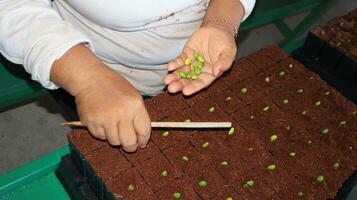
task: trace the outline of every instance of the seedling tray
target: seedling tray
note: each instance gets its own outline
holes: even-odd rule
[[[77,150],[73,149],[71,154],[68,154],[62,157],[61,163],[56,171],[57,176],[71,198],[75,200],[114,200],[115,198],[106,189],[103,183],[97,175],[93,171],[86,161],[81,158],[79,154],[73,152],[77,152]],[[334,200],[353,200],[357,199],[357,170],[343,183],[343,185],[338,192]],[[77,168],[78,164],[77,161],[81,160],[83,168]]]
[[[330,85],[333,87],[346,97],[355,103],[357,103],[357,63],[356,63],[336,49],[310,32],[305,42],[304,46],[292,52],[292,56],[297,60],[301,62],[305,66],[316,73]]]

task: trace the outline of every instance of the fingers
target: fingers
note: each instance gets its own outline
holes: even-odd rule
[[[222,75],[224,71],[226,71],[229,69],[233,62],[235,54],[234,56],[231,51],[225,50],[223,50],[216,62],[213,65],[213,72],[212,72],[214,76],[218,77]]]
[[[177,80],[180,78],[176,70],[175,72],[167,74],[164,79],[164,83],[167,85],[168,85]]]
[[[129,120],[131,121],[122,120],[124,121],[119,122],[119,129],[118,127],[119,133],[119,138],[122,144],[122,148],[127,152],[135,152],[138,146],[137,139],[137,138],[133,124],[133,121]]]
[[[188,47],[184,47],[183,51],[177,58],[172,61],[168,63],[168,69],[169,71],[173,71],[183,66],[186,58],[191,56],[193,55],[195,51],[192,48]]]
[[[118,130],[117,122],[115,121],[110,123],[105,127],[105,129],[106,137],[109,143],[114,146],[118,146],[121,145],[121,141],[119,137]]]
[[[175,93],[181,91],[182,91],[182,90],[185,86],[190,84],[192,81],[188,79],[178,79],[176,80],[169,85],[168,88],[167,88],[170,93]]]
[[[183,70],[187,72],[190,71],[190,67],[188,66],[184,66],[180,68],[175,70],[174,72],[170,73],[169,74],[165,76],[164,81],[165,84],[168,85],[169,85],[175,81],[180,80],[182,80],[179,75],[179,73],[182,69]]]
[[[208,73],[203,73],[198,77],[200,78],[194,81],[191,81],[190,84],[186,85],[182,90],[182,92],[183,94],[188,96],[193,94],[204,88],[205,88],[209,85],[214,81],[216,77],[212,76],[212,74]]]
[[[151,130],[151,121],[149,116],[147,112],[145,110],[145,112],[138,115],[136,117],[134,120],[134,128],[136,132],[138,145],[139,147],[144,148],[148,142],[150,138]]]

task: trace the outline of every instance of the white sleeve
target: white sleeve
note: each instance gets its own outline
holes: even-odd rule
[[[24,65],[25,70],[32,75],[32,79],[40,82],[45,88],[54,89],[58,88],[54,83],[50,81],[50,71],[53,63],[72,47],[80,43],[85,43],[90,44],[89,40],[85,35],[78,31],[70,24],[61,19],[60,15],[52,8],[50,0],[0,0],[0,53],[4,55],[7,59],[15,63]]]
[[[240,0],[240,1],[242,4],[244,8],[245,13],[244,13],[243,17],[242,22],[248,18],[248,17],[251,13],[253,9],[255,4],[255,0]]]

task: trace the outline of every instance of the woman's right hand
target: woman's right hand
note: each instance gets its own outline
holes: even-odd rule
[[[98,76],[85,85],[88,85],[79,91],[75,98],[77,109],[81,122],[88,127],[93,136],[102,139],[106,139],[112,145],[116,146],[121,145],[123,149],[129,152],[132,152],[136,150],[138,146],[143,147],[146,145],[150,137],[151,128],[150,123],[150,119],[141,96],[124,78],[117,74],[113,74],[112,76]]]
[[[82,123],[87,126],[92,135],[98,138],[107,140],[112,145],[116,146],[121,145],[124,150],[130,152],[135,151],[138,147],[144,147],[149,140],[151,131],[150,119],[141,96],[133,86],[123,77],[98,60],[92,52],[88,48],[83,45],[77,45],[70,50],[53,65],[51,71],[51,80],[65,89],[74,96],[79,116]]]

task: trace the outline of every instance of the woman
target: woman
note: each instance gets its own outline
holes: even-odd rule
[[[166,85],[170,93],[181,92],[185,95],[190,95],[208,86],[231,66],[236,53],[235,37],[240,23],[247,18],[254,6],[254,0],[177,0],[173,1],[161,0],[108,0],[104,1],[92,0],[83,1],[79,0],[0,0],[0,52],[12,62],[24,65],[26,71],[32,74],[32,79],[40,82],[45,88],[52,89],[62,88],[74,96],[78,113],[81,120],[95,137],[108,140],[111,145],[121,145],[128,152],[135,151],[138,147],[145,147],[150,137],[150,119],[143,102],[141,95],[153,96],[160,93]],[[179,79],[178,72],[186,59],[195,52],[201,53],[206,61],[203,71],[198,80]]]

